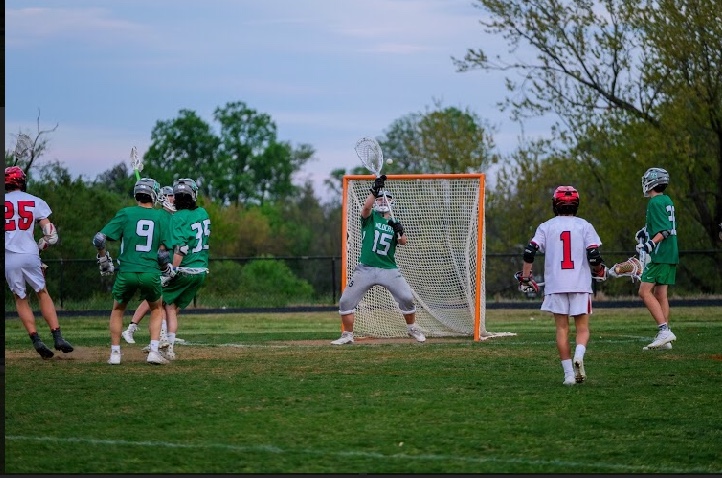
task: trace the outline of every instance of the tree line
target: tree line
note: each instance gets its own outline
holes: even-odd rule
[[[635,233],[644,223],[646,201],[641,192],[641,175],[651,166],[667,168],[672,178],[667,192],[676,203],[680,249],[719,251],[718,224],[722,222],[722,28],[717,0],[606,0],[600,3],[583,0],[476,0],[476,5],[485,12],[480,23],[487,32],[504,37],[510,52],[490,59],[483,49],[469,48],[463,59],[451,58],[458,71],[506,71],[508,94],[498,105],[521,124],[526,117],[550,113],[555,119],[548,138],[520,141],[516,150],[507,155],[498,154],[494,142],[494,126],[469,109],[435,105],[397,118],[378,138],[386,155],[396,160],[384,169],[387,174],[487,172],[492,164],[499,166],[487,194],[486,221],[487,252],[515,252],[531,238],[537,225],[552,216],[551,196],[556,185],[575,185],[581,196],[579,215],[591,221],[600,233],[604,250],[634,251]],[[213,224],[212,257],[251,257],[261,255],[341,255],[341,179],[345,173],[368,174],[364,168],[330,170],[326,184],[335,193],[322,203],[311,184],[294,184],[291,177],[316,155],[312,144],[295,145],[278,137],[274,119],[241,101],[233,101],[215,109],[211,125],[192,110],[182,109],[175,118],[156,121],[142,171],[165,186],[178,177],[191,176],[199,182],[201,203],[210,213]],[[29,190],[49,201],[63,242],[45,253],[49,257],[94,258],[91,236],[121,207],[132,203],[133,172],[122,162],[90,181],[73,178],[60,162],[35,163],[29,165]],[[720,261],[703,257],[681,266],[701,292],[715,291],[722,280]],[[45,130],[37,133],[33,161],[43,153]],[[521,60],[514,50],[523,44],[533,56]],[[12,160],[12,151],[6,151],[6,161]]]

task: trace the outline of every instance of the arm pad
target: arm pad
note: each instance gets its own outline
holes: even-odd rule
[[[176,253],[184,256],[187,255],[188,251],[188,245],[184,245],[180,246],[176,245],[175,247],[174,245],[174,253]]]
[[[157,255],[157,259],[159,266],[160,264],[161,269],[164,269],[166,265],[170,263],[171,259],[169,251],[168,251],[164,249],[159,249]]]
[[[54,245],[58,243],[59,237],[56,228],[53,223],[48,223],[41,227],[41,228],[45,241],[50,245]]]
[[[533,263],[534,261],[535,255],[539,248],[537,244],[530,242],[525,248],[523,258],[524,262],[529,263]]]
[[[93,244],[98,250],[107,248],[106,247],[106,235],[100,232],[98,232],[94,237],[92,242]]]
[[[668,238],[671,234],[671,231],[667,230],[663,230],[659,232],[662,234],[662,235],[664,239]]]
[[[594,267],[595,266],[603,265],[603,260],[600,253],[599,249],[595,246],[587,249],[587,258],[590,265]]]

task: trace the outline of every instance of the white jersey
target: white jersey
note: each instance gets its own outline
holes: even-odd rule
[[[539,246],[539,251],[545,254],[544,267],[544,295],[560,293],[592,293],[591,276],[591,270],[587,257],[587,248],[601,246],[601,241],[599,236],[592,225],[584,219],[574,216],[557,216],[539,225],[531,242]]]
[[[5,251],[8,252],[39,255],[38,245],[34,237],[34,229],[37,222],[50,216],[52,212],[47,203],[43,200],[26,192],[16,190],[5,193]]]

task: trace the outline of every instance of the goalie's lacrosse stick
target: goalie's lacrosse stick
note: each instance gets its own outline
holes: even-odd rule
[[[382,149],[378,142],[373,138],[369,137],[363,137],[357,141],[354,150],[364,166],[378,178],[381,176],[381,172],[384,162]],[[389,209],[391,219],[395,221],[394,215],[390,204],[384,195],[384,201]]]
[[[143,164],[142,159],[138,155],[136,146],[132,146],[130,154],[130,162],[131,166],[135,172],[136,180],[140,180],[140,172],[143,168]]]
[[[18,161],[21,160],[25,161],[30,158],[32,151],[33,146],[33,142],[31,138],[27,135],[23,133],[19,133],[17,137],[15,150],[14,153],[15,160],[13,165],[17,165]]]

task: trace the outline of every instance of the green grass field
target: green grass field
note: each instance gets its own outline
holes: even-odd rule
[[[518,335],[487,340],[429,338],[423,345],[409,340],[361,340],[351,346],[330,346],[340,332],[337,313],[182,315],[178,335],[189,343],[176,346],[177,360],[166,366],[149,366],[141,349],[147,342],[147,329],[142,325],[136,345],[123,344],[123,364],[108,366],[109,342],[106,317],[60,318],[65,336],[77,350],[43,362],[35,352],[18,319],[5,319],[5,473],[156,473],[722,473],[722,314],[716,308],[678,308],[672,310],[672,328],[678,338],[671,351],[641,351],[656,332],[651,318],[642,305],[634,309],[597,309],[592,317],[592,337],[585,360],[588,382],[574,387],[562,386],[563,376],[555,347],[553,319],[537,310],[488,310],[488,331],[513,332]],[[51,344],[50,333],[38,317],[42,339]]]

